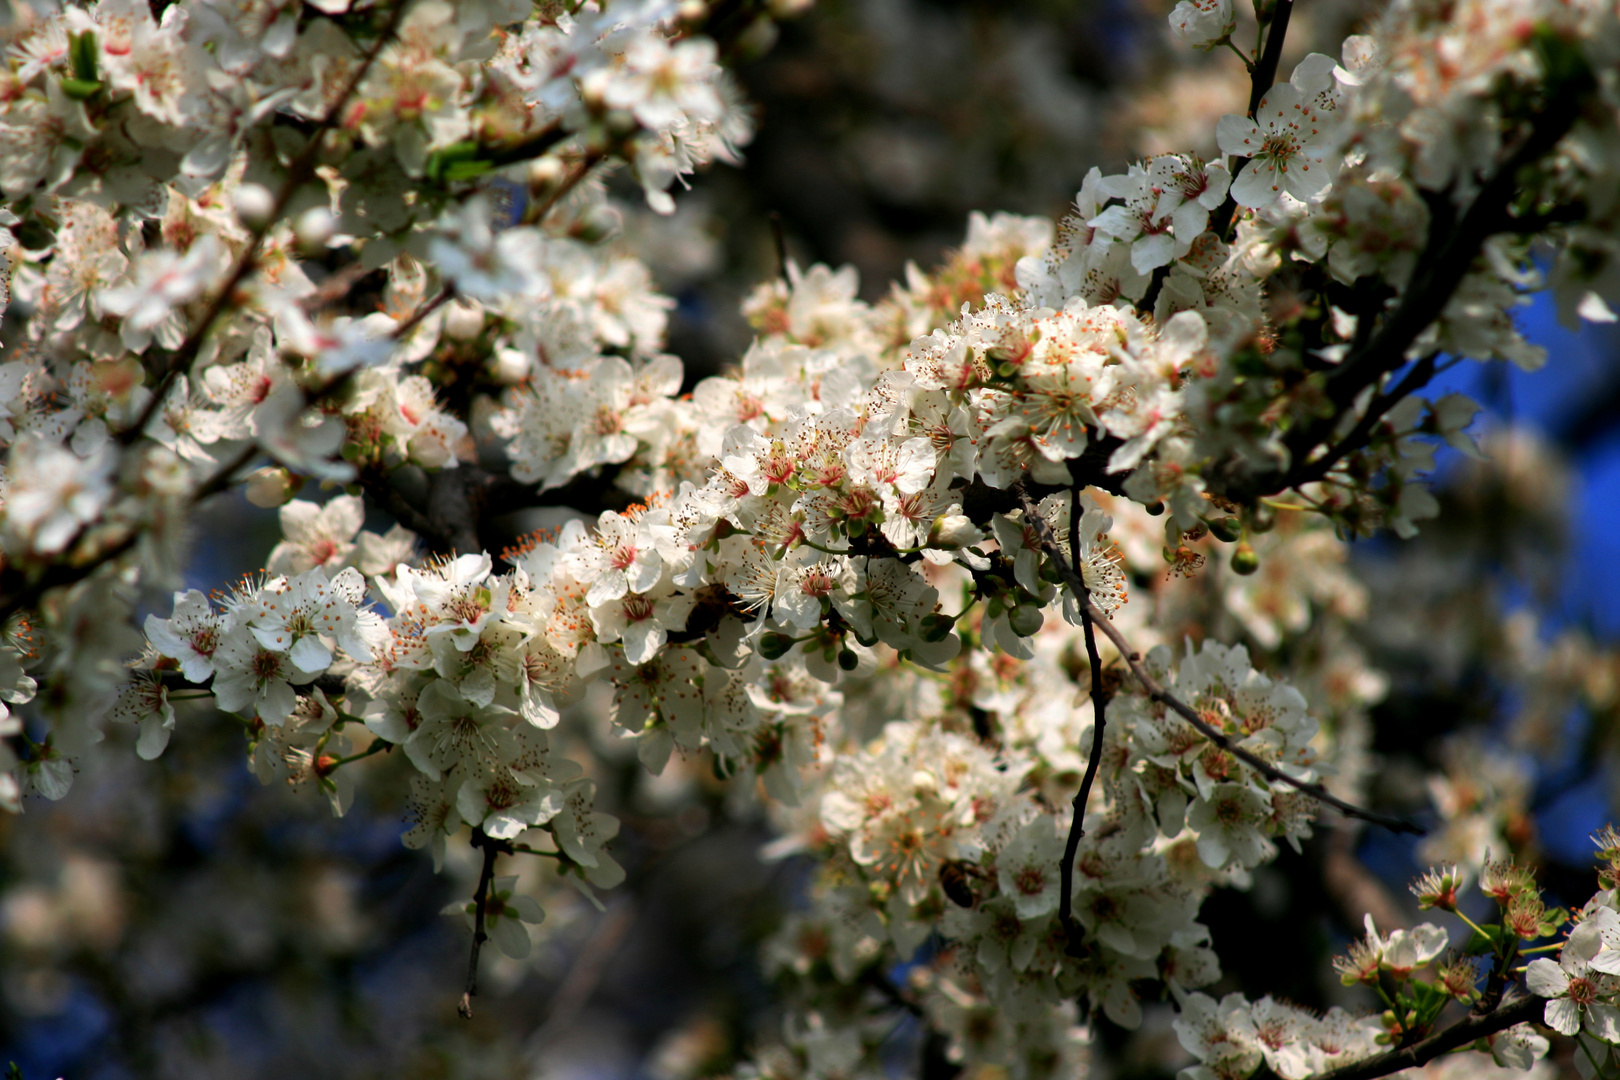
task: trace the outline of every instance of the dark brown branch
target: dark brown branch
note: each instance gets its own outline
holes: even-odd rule
[[[1293,7],[1293,0],[1278,0],[1268,31],[1263,52],[1251,72],[1251,93],[1248,104],[1248,114],[1252,117],[1256,114],[1262,100],[1275,81],[1281,58]]]
[[[1306,459],[1313,449],[1330,438],[1333,426],[1363,389],[1405,364],[1411,344],[1437,318],[1472,267],[1490,235],[1515,229],[1506,209],[1516,189],[1518,173],[1554,149],[1580,116],[1579,101],[1585,90],[1585,82],[1572,79],[1531,121],[1530,128],[1514,150],[1487,179],[1460,218],[1451,216],[1449,200],[1437,195],[1430,199],[1431,234],[1418,265],[1395,310],[1389,314],[1365,342],[1357,345],[1328,380],[1327,395],[1332,415],[1314,423],[1303,424],[1286,438],[1290,464],[1286,471],[1259,476],[1219,492],[1239,501],[1302,484],[1317,464]],[[1327,456],[1343,457],[1336,447]]]
[[[1323,479],[1344,458],[1367,445],[1379,421],[1392,409],[1409,395],[1426,385],[1437,372],[1437,354],[1432,353],[1418,361],[1395,387],[1370,403],[1366,412],[1350,432],[1331,449],[1295,472],[1289,486],[1297,486]]]
[[[1471,1015],[1446,1029],[1405,1047],[1319,1074],[1313,1080],[1370,1080],[1420,1066],[1442,1055],[1518,1024],[1538,1020],[1544,1010],[1546,1000],[1533,996],[1509,998],[1500,1008],[1481,1016]]]
[[[554,123],[524,138],[510,143],[490,147],[479,155],[479,160],[488,161],[495,167],[503,167],[539,157],[573,134]]]
[[[1396,832],[1424,835],[1426,830],[1406,820],[1369,811],[1334,796],[1319,784],[1303,781],[1288,775],[1234,742],[1225,734],[1207,723],[1196,711],[1166,691],[1146,669],[1139,653],[1135,652],[1120,632],[1086,595],[1083,581],[1061,556],[1061,551],[1051,539],[1051,528],[1038,513],[1027,511],[1036,525],[1040,540],[1080,604],[1083,613],[1109,637],[1150,699],[1174,711],[1214,744],[1257,771],[1272,784],[1287,784],[1307,796],[1336,809],[1347,816],[1370,822]]]
[[[53,563],[35,579],[12,586],[9,579],[23,576],[11,568],[0,569],[0,584],[7,590],[0,593],[0,624],[19,611],[34,605],[51,589],[67,586],[87,577],[101,566],[131,551],[139,541],[143,529],[137,526],[119,541],[78,564]],[[260,450],[256,443],[249,443],[229,462],[214,473],[190,495],[190,503],[194,504],[229,487],[238,471],[247,465]],[[305,407],[342,391],[352,380],[358,369],[351,368],[304,392]],[[420,307],[389,336],[398,341],[454,293],[448,289]],[[64,550],[72,552],[93,529],[94,523],[82,528]]]
[[[494,872],[495,861],[504,845],[492,840],[479,829],[474,828],[470,841],[474,848],[482,848],[483,858],[480,876],[474,898],[475,912],[475,924],[464,993],[458,1005],[458,1012],[465,1020],[472,1017],[471,998],[477,994],[478,963],[482,946],[488,939],[486,928],[486,910]]]
[[[1251,89],[1247,112],[1251,118],[1255,117],[1261,101],[1274,83],[1281,57],[1293,6],[1293,0],[1278,0],[1260,58],[1250,69]],[[1236,213],[1237,205],[1231,192],[1211,217],[1209,228],[1220,236],[1225,236]],[[1230,171],[1234,177],[1249,158],[1233,158]]]
[[[1072,915],[1073,873],[1080,840],[1085,836],[1084,815],[1101,762],[1105,725],[1106,696],[1103,686],[1102,665],[1092,622],[1090,595],[1079,568],[1080,488],[1071,491],[1069,537],[1072,566],[1066,567],[1079,604],[1089,665],[1094,722],[1088,761],[1079,789],[1072,801],[1071,823],[1060,865],[1060,900],[1058,913],[1067,941],[1066,951],[1073,956],[1083,956],[1082,932]],[[1041,534],[1041,540],[1056,561],[1062,562],[1051,528],[1027,494],[1020,489],[1019,496],[1027,516]]]

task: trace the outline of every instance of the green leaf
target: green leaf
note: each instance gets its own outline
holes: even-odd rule
[[[1467,955],[1485,955],[1495,952],[1503,937],[1503,930],[1501,924],[1485,924],[1473,933],[1465,949]]]

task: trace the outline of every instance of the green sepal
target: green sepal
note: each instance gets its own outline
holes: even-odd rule
[[[424,166],[424,176],[435,184],[475,178],[493,167],[493,163],[479,158],[480,144],[475,140],[463,140],[431,152]]]
[[[1437,984],[1426,982],[1412,982],[1409,993],[1401,994],[1400,1000],[1416,1012],[1418,1027],[1425,1028],[1431,1026],[1440,1013],[1452,1000],[1451,995]]]
[[[780,633],[770,632],[765,634],[759,639],[758,650],[761,657],[769,662],[779,659],[792,649],[795,643],[794,639]]]
[[[81,101],[88,100],[94,97],[103,90],[103,84],[97,81],[89,81],[72,78],[63,78],[60,82],[61,91],[70,99]]]
[[[69,59],[75,81],[99,84],[98,66],[99,54],[97,35],[92,31],[86,31],[77,35],[69,35]]]

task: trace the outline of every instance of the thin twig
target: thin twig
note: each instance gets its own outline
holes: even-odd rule
[[[1090,596],[1078,567],[1079,547],[1079,488],[1071,492],[1069,531],[1070,553],[1076,565],[1066,568],[1071,572],[1080,608],[1091,681],[1091,698],[1094,715],[1092,740],[1087,764],[1080,787],[1073,799],[1071,822],[1060,866],[1060,891],[1059,918],[1067,940],[1066,952],[1075,956],[1083,955],[1082,934],[1072,915],[1073,872],[1080,840],[1085,836],[1084,814],[1101,761],[1104,735],[1106,698],[1102,682],[1102,666],[1090,614]],[[1042,539],[1057,560],[1062,563],[1048,525],[1026,492],[1019,490],[1019,496],[1029,518],[1042,533]]]
[[[1345,815],[1372,823],[1398,833],[1425,835],[1427,830],[1404,819],[1367,810],[1334,796],[1319,784],[1304,781],[1288,775],[1234,742],[1226,735],[1207,723],[1196,711],[1169,693],[1146,671],[1139,654],[1133,651],[1121,633],[1089,602],[1093,619],[1101,619],[1100,626],[1124,657],[1136,679],[1153,700],[1169,707],[1217,746],[1254,769],[1272,783],[1284,783],[1312,798],[1336,809]]]
[[[1300,425],[1286,438],[1290,467],[1248,479],[1219,492],[1240,502],[1259,494],[1297,486],[1323,458],[1306,461],[1313,448],[1330,440],[1343,411],[1368,386],[1375,385],[1384,375],[1403,366],[1412,343],[1438,317],[1473,266],[1489,236],[1514,228],[1506,210],[1517,188],[1517,173],[1552,151],[1581,115],[1580,100],[1587,87],[1584,82],[1574,82],[1563,87],[1533,119],[1525,136],[1482,185],[1461,218],[1439,215],[1450,204],[1438,195],[1431,203],[1431,235],[1398,303],[1364,339],[1371,320],[1357,328],[1357,343],[1328,379],[1327,396],[1333,418]],[[1323,457],[1336,459],[1344,455],[1332,446]]]
[[[1379,396],[1368,405],[1367,411],[1348,434],[1320,457],[1309,462],[1291,477],[1291,486],[1297,487],[1323,479],[1344,457],[1367,445],[1380,419],[1408,396],[1427,384],[1437,373],[1436,353],[1431,353],[1418,361],[1402,380],[1391,390]]]
[[[525,215],[525,219],[536,224],[543,222],[545,218],[568,193],[581,182],[594,166],[604,160],[607,155],[604,151],[592,150],[584,157],[570,174],[564,179],[542,200],[530,208]]]
[[[456,294],[454,285],[448,285],[431,300],[419,306],[407,319],[396,326],[389,336],[393,340],[401,340],[419,326],[426,317],[435,311]]]
[[[379,268],[368,266],[359,258],[341,267],[333,272],[318,285],[314,291],[299,301],[299,308],[307,313],[313,313],[344,298],[359,281]]]
[[[635,901],[623,898],[602,915],[571,963],[566,974],[548,1002],[546,1019],[528,1042],[537,1047],[549,1047],[555,1044],[555,1036],[571,1028],[600,985],[625,937],[634,925],[638,911]]]
[[[1036,527],[1039,539],[1080,603],[1082,613],[1099,627],[1115,646],[1150,699],[1171,709],[1217,746],[1257,771],[1271,783],[1284,783],[1348,816],[1373,823],[1396,832],[1424,835],[1425,829],[1403,819],[1376,813],[1339,799],[1320,785],[1292,777],[1235,743],[1226,735],[1206,722],[1197,712],[1164,689],[1145,668],[1139,653],[1133,650],[1122,634],[1085,594],[1084,582],[1062,558],[1049,524],[1031,508],[1027,511]]]
[[[49,590],[70,585],[87,577],[101,566],[125,554],[135,546],[144,530],[137,526],[120,540],[86,561],[76,565],[53,564],[37,578],[9,596],[0,596],[0,623],[20,610],[33,605]],[[229,462],[212,474],[188,497],[192,505],[229,487],[235,473],[248,464],[261,448],[255,443],[249,443]],[[447,288],[433,299],[422,305],[390,334],[391,339],[400,340],[455,293],[453,288]],[[360,369],[351,367],[319,385],[304,391],[305,407],[343,389]],[[72,551],[94,526],[84,526],[64,550]]]
[[[479,829],[474,829],[471,838],[472,845],[483,850],[482,868],[474,899],[475,909],[475,926],[464,993],[458,1006],[458,1012],[465,1020],[472,1017],[471,998],[477,994],[478,963],[482,946],[488,939],[486,928],[486,909],[496,861],[501,845],[494,843]]]

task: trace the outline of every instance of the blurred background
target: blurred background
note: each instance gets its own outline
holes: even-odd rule
[[[15,1060],[26,1077],[525,1077],[677,1080],[725,1070],[776,1022],[757,959],[761,943],[796,901],[808,869],[791,860],[763,861],[766,824],[695,763],[650,781],[607,732],[603,702],[589,698],[579,710],[614,769],[602,774],[603,802],[626,822],[614,851],[630,878],[597,906],[540,867],[505,860],[549,911],[528,961],[487,958],[472,1021],[456,1017],[470,935],[465,920],[439,912],[471,894],[478,867],[453,844],[441,876],[426,853],[402,848],[406,762],[380,757],[365,762],[354,807],[339,821],[316,792],[260,785],[245,765],[241,732],[200,704],[182,703],[176,738],[160,761],[140,762],[127,732],[115,730],[60,803],[30,801],[23,817],[0,817],[0,1064]],[[1545,884],[1568,903],[1591,895],[1588,833],[1616,815],[1620,737],[1620,345],[1614,333],[1568,332],[1538,301],[1522,317],[1551,360],[1535,375],[1465,363],[1447,377],[1489,407],[1477,423],[1490,462],[1441,453],[1442,516],[1413,541],[1357,544],[1350,564],[1374,611],[1354,644],[1389,681],[1371,728],[1378,801],[1436,827],[1427,843],[1332,830],[1258,874],[1250,891],[1217,893],[1204,909],[1229,981],[1319,1007],[1342,1001],[1327,962],[1359,929],[1358,910],[1414,920],[1404,883],[1450,845],[1479,845],[1540,863]],[[739,358],[751,334],[737,307],[750,288],[777,273],[776,219],[792,259],[857,267],[864,300],[880,300],[911,260],[928,268],[961,240],[970,210],[1062,216],[1086,171],[1169,150],[1212,152],[1215,118],[1243,110],[1249,83],[1236,57],[1173,48],[1164,19],[1171,0],[824,0],[737,71],[759,113],[759,132],[741,165],[703,174],[666,220],[626,202],[625,234],[678,302],[668,343],[694,381]],[[189,584],[207,590],[259,566],[276,538],[274,517],[233,495],[216,500],[199,523]],[[1161,1006],[1136,1035],[1099,1026],[1113,1076],[1166,1077],[1184,1063]],[[1362,27],[1369,4],[1300,4],[1283,66]],[[1265,931],[1266,950],[1232,948]]]

